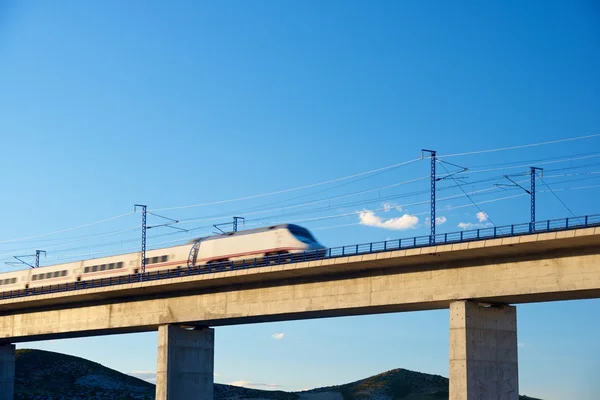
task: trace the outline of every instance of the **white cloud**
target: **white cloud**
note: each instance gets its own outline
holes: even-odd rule
[[[283,333],[276,333],[272,335],[273,338],[277,340],[283,339],[283,338],[285,334]]]
[[[436,225],[441,225],[447,222],[447,218],[443,216],[439,217],[436,217]],[[429,225],[430,217],[426,217],[425,220],[426,224]]]
[[[272,384],[260,383],[243,380],[239,380],[239,381],[230,382],[229,384],[235,386],[245,387],[250,388],[273,389],[276,389],[281,388],[281,385],[276,384]]]
[[[133,371],[128,373],[128,375],[130,375],[148,382],[155,384],[156,382],[156,372],[150,371],[143,371],[139,370],[141,371]]]
[[[402,207],[395,204],[396,203],[389,202],[385,202],[387,203],[383,203],[382,208],[383,206],[384,212],[388,212],[392,210],[396,210],[400,212],[402,209]]]
[[[395,230],[402,230],[415,228],[417,225],[419,220],[418,217],[412,215],[406,214],[400,217],[392,218],[385,220],[378,216],[372,211],[365,210],[359,213],[360,224],[370,226],[378,227],[386,229]]]
[[[488,215],[486,213],[479,211],[476,215],[477,218],[480,223],[486,221],[488,219]]]
[[[493,225],[490,223],[484,223],[486,224],[480,223],[476,223],[460,222],[457,226],[462,229],[465,230],[475,229],[479,228],[483,228],[488,227]]]

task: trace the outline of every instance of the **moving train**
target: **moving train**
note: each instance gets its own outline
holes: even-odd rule
[[[267,257],[292,260],[295,254],[307,251],[324,252],[326,248],[320,244],[306,228],[292,224],[281,224],[272,226],[209,236],[192,240],[182,245],[150,250],[146,251],[146,272],[150,272],[187,267],[204,268],[215,264],[233,266],[247,260],[264,262]],[[140,273],[141,267],[141,251],[130,253],[53,265],[32,269],[9,272],[0,274],[0,292],[76,282],[102,278],[106,278]]]

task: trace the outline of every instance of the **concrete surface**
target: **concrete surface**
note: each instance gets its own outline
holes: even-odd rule
[[[15,362],[15,345],[10,344],[0,345],[0,400],[13,400],[14,394]]]
[[[157,400],[187,398],[212,399],[214,347],[214,330],[187,331],[173,325],[180,324],[202,327],[326,317],[447,308],[451,307],[451,399],[517,399],[518,387],[516,340],[516,315],[513,307],[481,309],[466,301],[515,304],[529,302],[592,298],[600,298],[600,227],[576,230],[356,256],[252,269],[232,271],[13,299],[0,300],[0,343],[6,343],[0,349],[1,385],[11,386],[14,379],[14,346],[10,343],[130,332],[159,331],[159,350],[157,374]]]
[[[295,281],[323,281],[362,274],[379,275],[391,270],[414,271],[432,271],[456,267],[490,265],[495,263],[516,262],[537,259],[551,259],[552,253],[574,256],[600,252],[600,227],[559,232],[525,235],[516,237],[485,240],[474,242],[443,245],[354,256],[232,271],[216,272],[206,274],[145,282],[140,282],[18,298],[0,300],[0,314],[13,313],[19,310],[31,311],[75,307],[92,304],[110,304],[151,297],[162,298],[184,294],[239,290],[250,288],[285,284]],[[520,297],[519,302],[527,301],[527,297]]]
[[[24,312],[20,310],[10,314],[4,311],[0,317],[0,342],[8,343],[118,333],[156,331],[161,324],[185,324],[203,326],[216,326],[284,320],[448,308],[451,302],[458,300],[473,300],[511,304],[526,302],[600,297],[600,254],[564,255],[551,254],[546,258],[527,260],[509,259],[499,260],[479,259],[479,265],[452,264],[424,265],[418,270],[401,268],[371,271],[344,277],[321,276],[317,281],[289,280],[244,288],[226,287],[219,291],[204,291],[197,293],[182,293],[163,298],[144,298],[111,304],[81,304],[77,307]]]
[[[519,395],[518,372],[518,353],[516,308],[512,306],[484,307],[477,303],[469,301],[457,301],[450,304],[450,375],[449,400],[518,400]]]
[[[182,399],[191,400],[202,400],[213,399],[214,369],[214,329],[187,330],[173,325],[161,325],[158,330],[158,346],[156,392],[156,400],[178,400]]]

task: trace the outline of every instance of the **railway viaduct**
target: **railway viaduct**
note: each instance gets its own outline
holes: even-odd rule
[[[450,309],[450,399],[519,399],[516,304],[600,297],[600,227],[584,228],[389,251],[164,279],[21,297],[0,300],[0,400],[13,399],[15,343],[20,342],[134,332],[158,331],[157,400],[213,399],[214,326],[277,321],[436,309]]]

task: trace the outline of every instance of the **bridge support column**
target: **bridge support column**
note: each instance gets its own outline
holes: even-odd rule
[[[186,330],[174,325],[161,325],[158,332],[158,353],[156,387],[156,400],[177,400],[181,399],[192,400],[213,400],[214,366],[214,329],[206,328],[195,330]]]
[[[478,399],[501,400],[518,400],[518,361],[516,307],[507,305],[488,307],[481,306],[477,303],[468,301],[457,301],[450,304],[450,377],[449,400],[473,400]]]
[[[9,345],[0,345],[0,400],[13,400],[14,396],[15,366],[15,345],[9,344]]]

